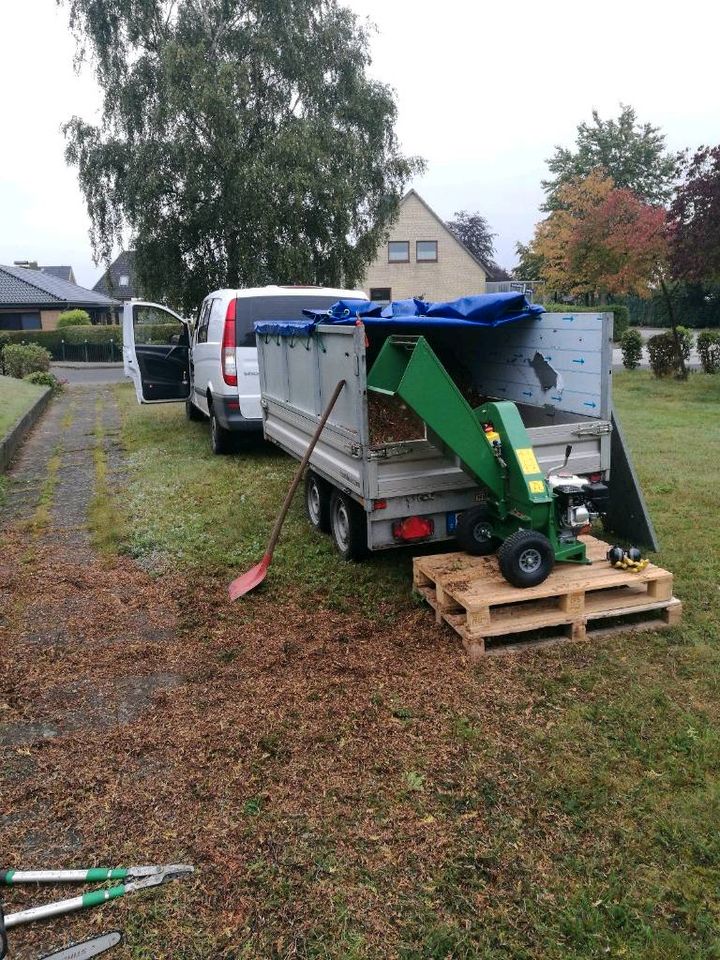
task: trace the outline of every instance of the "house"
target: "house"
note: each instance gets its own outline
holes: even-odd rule
[[[119,303],[111,298],[87,289],[36,268],[0,265],[0,330],[51,330],[56,328],[60,313],[69,309],[80,308],[87,311],[93,323],[111,322],[114,311],[119,307]]]
[[[95,292],[114,298],[120,301],[125,301],[137,298],[141,298],[141,294],[137,288],[137,284],[134,266],[134,251],[122,251],[113,263],[109,265],[93,288]]]
[[[36,261],[14,261],[14,266],[22,268],[39,270],[47,274],[69,282],[73,284],[77,283],[72,266],[68,265],[52,266],[39,266]]]
[[[442,220],[415,190],[411,189],[401,201],[398,216],[390,229],[386,243],[381,246],[375,262],[370,265],[362,286],[372,300],[386,302],[414,297],[431,301],[446,301],[467,295],[485,293],[489,268],[455,237]]]

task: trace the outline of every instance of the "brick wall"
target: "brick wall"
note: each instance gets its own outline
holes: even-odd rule
[[[62,311],[56,310],[41,310],[41,324],[43,330],[55,330],[57,327],[58,319]]]
[[[369,294],[371,288],[390,288],[393,301],[417,296],[432,301],[451,300],[463,296],[485,292],[486,275],[483,269],[431,212],[415,193],[411,192],[403,199],[397,221],[390,229],[388,240],[409,241],[410,261],[405,263],[389,263],[387,242],[381,246],[376,260],[370,267],[361,287]],[[438,262],[416,262],[416,242],[420,240],[436,240],[438,244]]]

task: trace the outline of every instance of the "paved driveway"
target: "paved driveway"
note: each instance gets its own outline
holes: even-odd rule
[[[73,385],[77,384],[94,385],[113,384],[125,382],[122,364],[106,363],[102,364],[68,363],[53,362],[50,369],[59,379],[64,380]]]

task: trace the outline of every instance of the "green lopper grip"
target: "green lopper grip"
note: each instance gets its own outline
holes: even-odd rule
[[[123,884],[103,890],[90,891],[82,896],[82,903],[83,907],[92,907],[101,905],[110,900],[123,896],[126,892],[126,888]]]
[[[129,870],[120,868],[115,869],[97,868],[92,868],[87,871],[86,882],[100,882],[108,880],[122,880],[126,878]]]

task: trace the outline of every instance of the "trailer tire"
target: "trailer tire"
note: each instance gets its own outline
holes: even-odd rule
[[[526,588],[535,586],[543,582],[550,575],[555,563],[554,551],[548,538],[536,531],[522,529],[515,532],[503,542],[498,551],[498,560],[501,573],[509,583],[518,588]]]
[[[359,560],[367,553],[367,534],[366,519],[364,513],[351,497],[337,490],[333,490],[330,502],[330,531],[336,550],[344,560]]]
[[[307,517],[311,525],[317,530],[324,533],[330,532],[331,527],[330,518],[331,485],[311,470],[307,470],[305,481],[305,504]]]
[[[499,542],[493,535],[490,519],[491,515],[490,511],[484,503],[464,511],[457,523],[456,539],[460,547],[469,554],[481,556],[494,553],[497,548]]]

